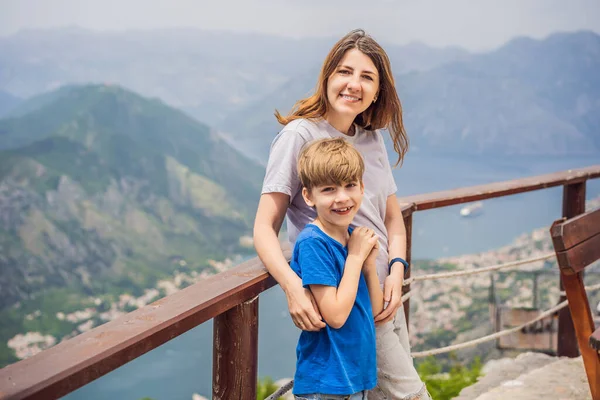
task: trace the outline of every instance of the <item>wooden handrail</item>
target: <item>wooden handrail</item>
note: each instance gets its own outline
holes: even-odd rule
[[[600,208],[570,219],[567,222],[566,219],[555,221],[550,230],[551,237],[553,238],[553,244],[556,251],[564,251],[569,250],[574,247],[596,235],[600,235]]]
[[[256,296],[276,284],[275,280],[270,276],[257,257],[227,271],[210,277],[173,294],[48,349],[34,356],[0,369],[0,399],[53,399],[65,395],[199,325]],[[285,250],[286,256],[290,257],[289,250]]]
[[[600,165],[595,165],[589,167],[512,180],[462,188],[430,193],[403,197],[399,199],[400,203],[405,204],[410,208],[410,204],[414,204],[414,210],[419,211],[431,209],[511,195],[564,185],[576,183],[600,177]]]
[[[208,278],[187,288],[57,345],[34,356],[0,369],[0,399],[45,399],[63,396],[199,325],[257,296],[262,292],[276,284],[256,257],[225,272]],[[473,201],[498,197],[580,182],[600,177],[600,164],[591,167],[520,179],[403,198],[399,199],[405,220],[414,212]],[[290,251],[286,250],[286,257],[290,258]]]

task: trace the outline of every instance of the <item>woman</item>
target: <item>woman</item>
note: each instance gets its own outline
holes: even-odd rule
[[[364,182],[365,194],[363,202],[353,222],[355,226],[365,226],[374,230],[380,239],[380,249],[377,261],[377,270],[387,306],[375,319],[376,325],[378,385],[369,395],[371,399],[430,399],[426,389],[415,370],[410,353],[405,317],[401,305],[401,298],[404,269],[402,262],[406,255],[406,233],[402,215],[395,194],[397,190],[392,174],[380,129],[388,129],[398,157],[396,164],[401,162],[408,147],[408,140],[402,122],[402,108],[396,91],[389,60],[384,50],[362,30],[354,30],[335,44],[324,61],[314,95],[298,101],[290,114],[285,117],[276,112],[277,119],[284,127],[272,143],[265,179],[255,221],[254,236],[256,250],[263,263],[285,292],[292,320],[301,330],[314,331],[325,327],[313,297],[289,266],[281,251],[277,236],[286,214],[288,218],[288,233],[292,246],[303,227],[315,218],[315,211],[304,202],[296,169],[298,155],[305,144],[316,139],[342,137],[351,142],[364,158],[365,164]]]

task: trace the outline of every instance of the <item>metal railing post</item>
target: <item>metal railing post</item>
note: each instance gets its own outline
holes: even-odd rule
[[[558,312],[558,333],[557,356],[579,357],[579,351],[571,314],[568,308],[564,308]],[[586,181],[576,183],[563,185],[563,193],[562,216],[568,219],[584,213],[585,209]],[[564,293],[564,286],[561,272],[560,285],[560,292]],[[558,302],[566,301],[566,296],[562,293]]]
[[[213,343],[213,392],[212,399],[217,400],[256,400],[258,344],[258,297],[240,304],[214,318]]]

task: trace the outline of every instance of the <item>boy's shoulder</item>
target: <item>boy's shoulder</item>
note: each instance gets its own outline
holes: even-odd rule
[[[309,223],[304,228],[298,235],[296,239],[295,246],[298,247],[301,243],[312,242],[319,242],[324,244],[328,247],[343,247],[339,242],[331,237],[322,230],[315,224]],[[351,236],[354,227],[348,227],[348,231]]]
[[[300,242],[308,241],[312,240],[327,241],[328,237],[319,227],[313,224],[309,223],[302,230],[298,235],[296,239],[297,246]]]
[[[295,246],[295,251],[301,251],[301,249],[309,249],[307,248],[318,249],[334,254],[339,243],[324,232],[316,225],[309,223],[305,227],[299,234],[296,239]]]

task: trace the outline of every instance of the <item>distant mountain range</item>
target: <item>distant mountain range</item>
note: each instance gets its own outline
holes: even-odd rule
[[[240,243],[240,237],[249,234],[258,199],[263,170],[260,166],[241,155],[206,126],[157,100],[147,99],[117,86],[103,85],[67,86],[25,102],[18,107],[10,118],[0,119],[0,272],[0,309],[21,300],[33,298],[41,292],[64,286],[79,287],[90,293],[101,293],[116,287],[140,290],[184,265],[177,262],[184,260],[187,269],[198,270],[209,268],[209,258],[220,260],[229,255],[246,251]]]
[[[23,100],[6,92],[0,90],[0,118],[2,117],[11,111]]]
[[[591,32],[556,34],[542,41],[522,38],[514,40],[496,51],[471,57],[468,61],[449,63],[431,71],[398,76],[399,90],[404,101],[407,128],[415,146],[427,151],[462,153],[510,155],[514,154],[555,156],[585,154],[600,154],[600,36]]]
[[[0,89],[19,97],[26,98],[55,89],[65,84],[110,83],[122,85],[148,97],[157,97],[210,125],[217,126],[236,110],[261,100],[287,82],[296,80],[308,71],[319,67],[328,50],[338,38],[295,39],[256,34],[243,34],[185,29],[100,33],[76,28],[23,31],[12,36],[0,38]],[[465,50],[454,48],[436,49],[418,43],[405,46],[385,45],[398,72],[426,69],[469,56]]]
[[[412,144],[412,151],[432,153],[519,155],[544,155],[553,156],[587,154],[600,154],[600,36],[591,32],[554,34],[545,40],[515,39],[498,50],[484,54],[475,54],[442,64],[432,69],[401,73],[395,69],[397,88],[403,104],[405,124]],[[316,82],[317,69],[288,82],[261,100],[231,114],[221,127],[237,146],[261,161],[265,162],[271,140],[281,128],[273,116],[274,108],[287,113],[296,100],[307,95]]]
[[[309,94],[313,89],[322,59],[337,38],[292,39],[258,34],[249,35],[183,29],[105,33],[70,28],[26,31],[0,39],[0,91],[23,99],[71,83],[106,82],[123,85],[145,96],[156,97],[221,131],[237,148],[254,159],[265,161],[270,141],[280,128],[273,117],[275,108],[287,113],[296,100]],[[472,54],[460,48],[433,48],[417,43],[401,46],[383,43],[391,59],[405,114],[405,123],[415,152],[460,154],[541,155],[556,156],[600,153],[600,35],[584,31],[572,33],[559,33],[542,40],[519,38],[494,51],[482,54]],[[0,116],[4,107],[0,92]]]

